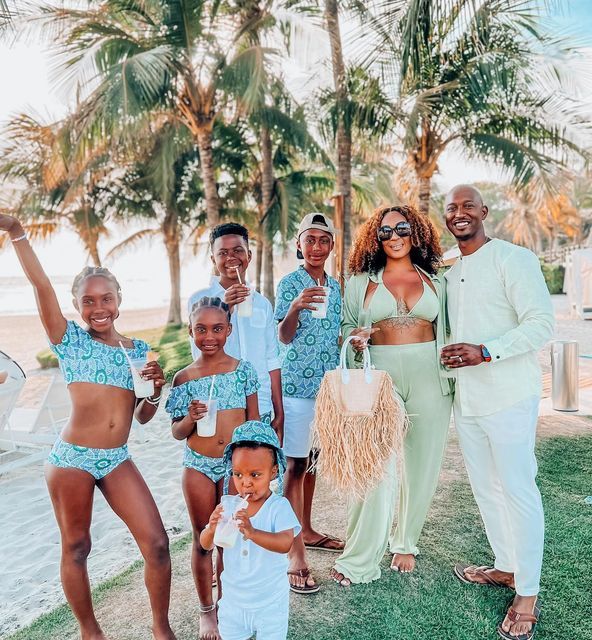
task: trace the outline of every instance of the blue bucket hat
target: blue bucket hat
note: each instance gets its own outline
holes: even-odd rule
[[[231,441],[225,448],[222,460],[222,464],[225,469],[224,484],[223,494],[228,493],[230,479],[232,475],[232,454],[237,443],[246,442],[255,442],[270,446],[275,452],[276,463],[278,466],[278,481],[280,494],[283,494],[283,477],[287,467],[287,463],[285,455],[281,447],[277,434],[270,425],[260,421],[251,420],[240,425],[234,430]]]

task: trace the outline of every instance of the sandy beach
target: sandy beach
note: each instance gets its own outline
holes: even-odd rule
[[[58,531],[43,478],[43,465],[39,463],[0,477],[0,527],[2,570],[0,574],[0,638],[26,625],[41,614],[64,602],[59,576],[60,543]],[[152,422],[144,427],[134,428],[130,440],[130,452],[153,493],[172,540],[190,530],[180,485],[182,444],[171,438],[167,414],[161,408]],[[120,572],[140,557],[136,545],[124,525],[110,510],[101,494],[97,491],[92,526],[93,548],[89,560],[89,573],[93,586]],[[41,324],[36,316],[12,316],[0,318],[0,348],[18,360],[28,373],[27,390],[19,403],[24,406],[34,406],[47,383],[49,374],[39,370],[34,355],[47,345]],[[582,354],[592,354],[592,323],[569,318],[565,296],[553,296],[558,322],[555,337],[559,339],[578,339]],[[162,325],[166,319],[166,308],[123,312],[117,326],[123,332]],[[544,369],[549,370],[549,350],[543,350],[539,356]],[[333,514],[337,531],[343,526],[345,513]]]

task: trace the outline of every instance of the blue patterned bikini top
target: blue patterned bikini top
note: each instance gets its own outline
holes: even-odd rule
[[[49,346],[58,358],[60,367],[67,385],[74,382],[85,382],[115,386],[133,391],[133,382],[130,367],[121,348],[104,344],[93,339],[89,333],[73,321],[68,321],[66,331],[60,344]],[[131,359],[144,358],[150,349],[149,345],[142,340],[133,339],[134,347],[126,350]]]
[[[240,360],[235,370],[230,372],[215,375],[212,398],[218,400],[218,410],[246,408],[246,397],[256,393],[260,386],[256,372],[251,362]],[[201,378],[188,381],[172,388],[166,404],[166,411],[171,415],[172,419],[179,419],[187,415],[189,405],[192,400],[208,400],[213,376],[206,376]]]

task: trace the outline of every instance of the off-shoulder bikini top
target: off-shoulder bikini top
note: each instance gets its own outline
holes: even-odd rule
[[[126,358],[120,347],[111,346],[93,339],[90,334],[75,322],[68,320],[67,328],[60,344],[55,345],[51,344],[50,348],[57,356],[66,384],[77,382],[85,382],[115,386],[133,391],[133,382],[130,368]],[[142,340],[133,339],[134,348],[126,349],[129,358],[134,359],[145,358],[150,348],[148,344]]]
[[[218,410],[246,408],[246,397],[255,393],[260,388],[256,371],[251,363],[244,360],[240,360],[235,370],[230,372],[215,375],[212,398],[218,400]],[[188,414],[189,403],[193,400],[208,400],[213,376],[205,376],[198,379],[191,380],[172,388],[166,404],[166,411],[175,419],[181,418]]]

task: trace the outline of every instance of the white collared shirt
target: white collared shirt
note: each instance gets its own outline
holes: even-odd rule
[[[235,306],[232,316],[232,331],[226,342],[224,350],[229,355],[235,358],[249,361],[255,369],[261,386],[258,393],[259,410],[261,415],[271,412],[273,408],[271,394],[271,381],[269,372],[281,368],[277,335],[277,329],[272,306],[268,299],[258,292],[254,291],[253,296],[253,312],[251,317],[239,317]],[[204,296],[219,297],[224,301],[225,289],[221,286],[218,276],[212,276],[209,287],[199,290],[191,295],[188,301],[188,308],[189,312],[195,303]],[[200,353],[190,337],[192,356],[194,360]]]
[[[447,301],[451,332],[450,343],[484,344],[492,358],[490,363],[456,369],[456,396],[464,416],[482,416],[494,413],[541,392],[541,373],[536,354],[552,337],[554,324],[553,307],[537,256],[528,250],[498,239],[493,239],[471,255],[461,256],[445,275],[447,283]]]

